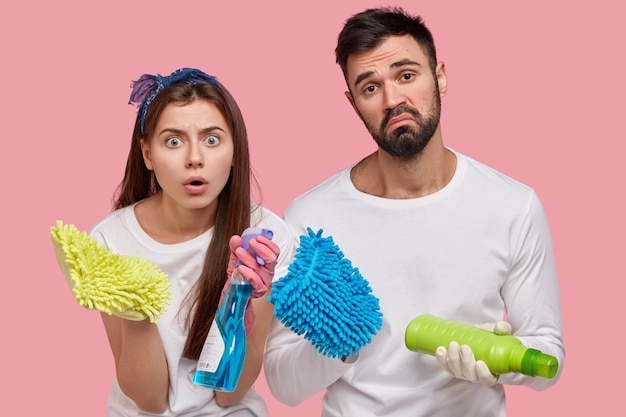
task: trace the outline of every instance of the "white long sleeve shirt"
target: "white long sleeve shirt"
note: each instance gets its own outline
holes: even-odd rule
[[[294,405],[325,389],[322,417],[388,416],[504,416],[506,412],[503,384],[526,385],[536,390],[546,389],[558,380],[564,359],[559,292],[550,232],[542,205],[533,189],[457,152],[457,168],[452,180],[441,190],[425,197],[399,200],[380,198],[357,191],[350,179],[351,166],[337,173],[297,198],[287,209],[284,216],[295,236],[306,234],[307,226],[332,238],[344,254],[369,282],[374,296],[379,297],[384,324],[371,343],[363,348],[352,364],[321,356],[310,343],[275,321],[268,341],[264,365],[266,380],[275,397],[286,404]],[[509,373],[502,375],[494,388],[453,378],[440,367],[434,357],[407,350],[404,339],[406,327],[411,319],[423,313],[474,325],[502,320],[506,314],[515,335],[525,345],[557,357],[561,366],[554,380]]]

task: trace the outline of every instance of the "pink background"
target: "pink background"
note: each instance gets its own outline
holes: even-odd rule
[[[253,165],[263,190],[263,203],[280,214],[291,199],[323,178],[373,150],[373,143],[343,96],[344,82],[333,54],[337,34],[347,16],[382,2],[322,0],[308,2],[168,1],[91,2],[62,0],[8,3],[0,15],[1,70],[2,195],[2,260],[5,267],[1,306],[2,344],[3,415],[104,416],[107,393],[114,372],[110,352],[97,313],[77,307],[54,258],[48,229],[59,219],[85,230],[109,211],[111,196],[122,175],[136,109],[127,104],[130,81],[145,72],[166,74],[181,66],[198,67],[218,76],[238,99],[249,127]],[[402,1],[395,3],[423,16],[435,35],[440,60],[446,61],[450,91],[443,101],[443,140],[450,146],[535,187],[543,202],[552,228],[559,271],[567,355],[563,376],[556,386],[542,393],[521,387],[507,388],[509,416],[616,415],[622,407],[624,366],[622,313],[624,270],[624,141],[625,53],[624,9],[617,1]],[[262,377],[257,386],[266,396],[273,416],[319,416],[320,395],[292,409],[273,401]]]

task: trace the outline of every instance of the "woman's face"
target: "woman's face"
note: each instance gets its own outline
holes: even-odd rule
[[[164,200],[187,209],[198,209],[215,208],[218,197],[228,180],[233,162],[234,146],[231,129],[223,115],[213,103],[203,100],[195,100],[189,104],[171,103],[164,108],[155,127],[154,134],[148,141],[142,140],[141,144],[144,160],[148,169],[153,170],[157,180],[162,189]]]

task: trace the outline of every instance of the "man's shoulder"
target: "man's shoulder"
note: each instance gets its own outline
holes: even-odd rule
[[[291,203],[294,203],[300,200],[304,200],[318,197],[330,192],[331,193],[336,192],[337,187],[345,183],[345,181],[349,180],[349,173],[352,166],[343,169],[330,175],[320,181],[295,198]]]
[[[333,201],[337,201],[340,195],[344,193],[349,189],[350,173],[351,166],[342,169],[323,179],[299,195],[291,201],[285,210],[285,217],[290,213],[301,212],[313,212],[321,210],[329,205]]]
[[[478,177],[489,184],[493,187],[497,187],[499,185],[505,188],[526,192],[530,190],[530,186],[496,168],[465,155],[457,153],[457,157],[464,159],[469,171],[475,178]]]

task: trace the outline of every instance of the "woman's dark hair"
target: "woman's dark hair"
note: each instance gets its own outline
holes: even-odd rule
[[[233,161],[230,176],[224,188],[217,198],[218,201],[212,239],[207,250],[202,271],[194,289],[188,296],[187,301],[190,306],[186,322],[189,332],[183,354],[187,358],[197,360],[200,354],[218,305],[222,289],[227,279],[227,270],[230,253],[229,240],[232,235],[241,234],[250,224],[251,198],[251,179],[255,179],[251,173],[247,132],[241,111],[234,99],[224,86],[219,83],[213,84],[202,82],[197,84],[179,83],[170,85],[157,94],[148,107],[145,118],[145,138],[142,136],[138,116],[135,125],[124,177],[118,188],[114,201],[114,209],[129,206],[158,192],[160,187],[154,173],[145,167],[140,143],[141,139],[150,140],[153,134],[160,115],[168,104],[173,103],[185,105],[197,100],[204,100],[215,105],[229,123],[234,143]]]

